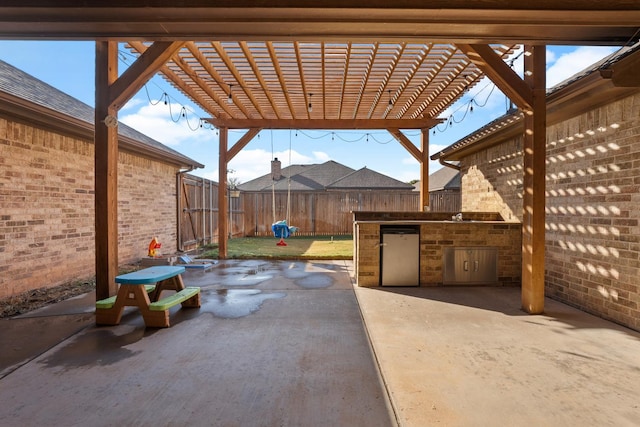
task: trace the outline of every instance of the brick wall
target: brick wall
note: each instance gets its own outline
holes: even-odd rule
[[[522,218],[522,196],[523,190],[522,169],[522,136],[509,143],[492,147],[485,151],[479,152],[465,159],[461,168],[462,206],[462,211],[491,211],[500,213],[506,222],[519,222]]]
[[[547,138],[546,257],[545,291],[546,295],[640,331],[640,95],[635,95],[593,110],[548,128]],[[498,210],[507,220],[509,215],[522,220],[522,140],[518,138],[464,159],[462,186],[463,198],[463,210]]]
[[[129,154],[120,153],[119,157],[118,180],[118,199],[119,259],[120,263],[135,261],[147,256],[148,245],[153,236],[157,236],[162,245],[159,253],[172,254],[177,251],[177,218],[176,175],[177,171],[175,167]]]
[[[0,118],[0,258],[0,299],[31,289],[55,286],[73,280],[91,278],[95,274],[94,245],[94,159],[92,142],[65,136]],[[119,260],[121,264],[136,261],[146,255],[147,244],[155,234],[163,244],[163,251],[172,252],[176,250],[176,223],[175,168],[122,152],[119,157]]]

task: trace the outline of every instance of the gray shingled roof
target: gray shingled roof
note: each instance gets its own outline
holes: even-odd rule
[[[413,190],[413,185],[406,183],[400,181],[372,170],[365,167],[339,179],[327,186],[328,189],[336,190],[339,189],[357,189],[380,190]]]
[[[86,122],[90,125],[94,125],[94,108],[78,100],[48,84],[1,60],[0,61],[0,91],[24,100]],[[118,123],[119,135],[123,136],[142,143],[158,151],[164,152],[170,158],[183,161],[185,165],[200,167],[205,166],[122,123]]]
[[[461,187],[461,180],[459,171],[448,167],[443,167],[435,172],[429,175],[429,192],[435,191],[448,190],[459,190]]]
[[[318,191],[342,189],[379,189],[392,190],[396,189],[411,190],[412,186],[369,169],[365,168],[356,171],[351,168],[334,161],[328,161],[322,164],[300,165],[292,165],[282,169],[280,180],[275,182],[275,191],[287,191],[289,184],[289,176],[291,181],[291,191]],[[272,185],[271,173],[239,185],[238,188],[243,191],[271,191]]]
[[[447,153],[460,148],[469,146],[481,140],[505,127],[513,125],[516,122],[522,121],[524,117],[521,111],[515,109],[511,109],[503,115],[453,143],[439,152],[431,156],[432,160],[445,157]],[[596,72],[606,69],[617,62],[634,53],[640,50],[640,42],[630,46],[625,46],[613,53],[609,55],[552,87],[546,90],[547,97],[556,93],[568,86]]]
[[[595,72],[606,68],[632,54],[640,49],[640,43],[629,46],[624,46],[611,54],[605,57],[588,67],[569,77],[563,81],[550,88],[547,89],[547,95],[551,94],[560,90],[574,82],[579,80]]]

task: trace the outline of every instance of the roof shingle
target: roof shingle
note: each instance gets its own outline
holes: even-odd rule
[[[277,191],[288,191],[290,178],[291,191],[320,191],[346,189],[412,190],[413,186],[382,174],[365,167],[357,171],[340,163],[331,160],[321,164],[301,165],[292,165],[282,169],[280,180],[273,181],[270,174],[265,175],[237,186],[241,191],[264,191],[273,189]]]
[[[40,106],[80,120],[92,125],[94,124],[94,109],[90,106],[44,82],[5,62],[0,59],[0,91]],[[183,161],[185,165],[194,165],[199,168],[204,166],[157,141],[120,122],[117,127],[119,135],[135,140],[157,151],[163,152],[169,157]]]

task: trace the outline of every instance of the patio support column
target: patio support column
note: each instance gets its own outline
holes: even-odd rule
[[[546,141],[546,72],[545,65],[546,45],[526,45],[524,61],[525,67],[525,82],[531,89],[533,96],[533,101],[530,109],[525,110],[525,125],[523,161],[524,165],[524,178],[522,241],[522,309],[531,314],[541,314],[544,310],[544,300],[545,288],[544,284],[545,264],[545,213]]]
[[[115,279],[118,269],[117,171],[118,161],[118,141],[117,110],[110,106],[110,86],[118,78],[118,61],[117,42],[99,41],[96,44],[95,73],[95,93],[96,104],[95,108],[94,163],[95,194],[94,201],[95,227],[95,261],[96,283],[96,299],[103,299],[115,294],[117,290]]]
[[[219,258],[222,259],[227,259],[227,233],[228,221],[227,208],[228,204],[227,189],[227,162],[228,134],[228,128],[222,126],[219,130],[219,177],[218,200],[218,236]]]
[[[428,210],[429,201],[428,188],[429,176],[428,133],[428,128],[421,127],[421,149],[418,149],[414,143],[405,136],[399,128],[387,127],[387,131],[420,163],[420,179],[421,183],[419,204],[419,211]]]
[[[429,129],[421,129],[421,146],[422,158],[420,164],[420,211],[426,211],[430,210],[429,204]]]

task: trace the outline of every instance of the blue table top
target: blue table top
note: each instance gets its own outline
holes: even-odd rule
[[[117,276],[115,279],[115,283],[126,284],[149,284],[158,282],[175,276],[185,272],[185,268],[181,266],[153,266],[141,270]]]

